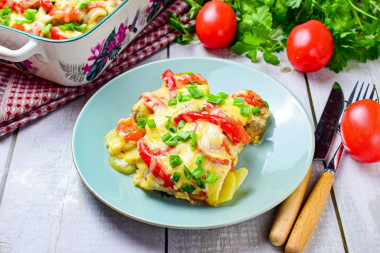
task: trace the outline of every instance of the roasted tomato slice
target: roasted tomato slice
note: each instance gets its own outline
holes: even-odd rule
[[[167,173],[166,172],[163,165],[161,163],[157,157],[153,155],[151,151],[145,142],[141,139],[140,139],[137,144],[138,151],[143,161],[147,166],[149,170],[157,180],[162,180],[162,185],[165,187],[171,188],[174,186],[174,182],[170,182],[171,175]]]
[[[65,39],[69,39],[69,37],[62,31],[57,27],[51,27],[51,29],[50,30],[52,39],[60,40]]]
[[[123,136],[126,141],[137,141],[145,135],[145,131],[142,129],[138,129],[137,124],[135,120],[129,118],[127,119],[124,118],[119,121],[116,128],[116,132]]]

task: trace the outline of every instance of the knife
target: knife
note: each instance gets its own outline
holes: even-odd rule
[[[339,124],[339,120],[344,107],[344,95],[341,86],[335,81],[329,96],[319,122],[315,131],[315,142],[316,142],[313,160],[308,172],[304,179],[294,192],[282,203],[277,212],[269,237],[272,244],[276,246],[280,246],[284,244],[292,228],[302,203],[310,176],[312,168],[314,167],[318,170],[324,170],[327,156],[331,143]]]

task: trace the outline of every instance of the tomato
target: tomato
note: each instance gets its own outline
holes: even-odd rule
[[[199,13],[196,19],[196,32],[200,40],[205,47],[212,49],[219,49],[227,47],[231,43],[235,36],[237,29],[237,23],[235,14],[233,9],[226,3],[222,1],[218,0],[214,0],[206,3],[202,8]]]
[[[123,136],[126,141],[137,141],[142,138],[145,134],[145,131],[142,129],[138,129],[136,121],[132,119],[128,118],[129,119],[120,119],[120,121],[118,123],[116,128],[116,132]]]
[[[199,120],[203,120],[215,125],[218,125],[225,133],[230,140],[235,143],[239,143],[241,142],[247,145],[250,143],[251,138],[242,125],[237,121],[227,116],[213,115],[207,113],[195,112],[190,111],[188,112],[182,113],[178,115],[174,118],[174,122],[178,124],[180,120],[184,120],[187,122],[195,122]]]
[[[60,40],[65,39],[69,39],[69,37],[57,27],[51,27],[51,29],[50,30],[52,39]]]
[[[21,24],[15,23],[11,25],[11,27],[19,30],[26,31],[24,24]]]
[[[155,112],[161,109],[166,108],[167,108],[167,105],[153,93],[151,92],[145,92],[141,94],[140,99],[143,99],[144,105],[149,108],[152,112]]]
[[[51,11],[54,7],[51,1],[49,0],[41,0],[41,5],[47,12]]]
[[[170,181],[171,175],[167,173],[159,159],[154,155],[153,156],[152,152],[147,145],[142,139],[140,139],[137,144],[137,148],[141,158],[155,178],[161,180],[164,187],[172,188],[174,186],[174,182]]]
[[[174,76],[175,80],[177,86],[182,87],[189,83],[206,84],[207,84],[207,80],[204,78],[199,74],[185,74],[179,73],[181,74],[177,74]]]
[[[170,91],[175,91],[177,88],[176,83],[173,76],[174,76],[173,72],[169,69],[168,69],[161,75],[161,79],[163,79]]]
[[[342,141],[348,153],[354,158],[359,161],[368,163],[379,162],[380,160],[380,104],[372,100],[364,99],[350,105],[344,113],[342,118],[341,127],[341,133]]]
[[[333,54],[334,48],[334,43],[332,35],[328,28],[322,23],[316,20],[311,20],[295,27],[290,33],[286,44],[287,55],[289,60],[296,70],[303,72],[312,72],[317,71],[324,67],[330,60]]]
[[[262,101],[262,99],[258,94],[251,90],[240,90],[231,95],[233,96],[231,97],[241,97],[245,103],[246,103],[252,106],[258,106],[262,109],[266,107],[265,106]]]

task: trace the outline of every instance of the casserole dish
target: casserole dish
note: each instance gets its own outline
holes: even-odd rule
[[[85,84],[95,79],[137,35],[152,19],[162,8],[168,4],[171,0],[124,0],[112,12],[86,33],[74,38],[62,40],[55,40],[42,37],[6,26],[0,25],[0,63],[7,64],[29,73],[36,75],[48,80],[67,86],[77,86]]]

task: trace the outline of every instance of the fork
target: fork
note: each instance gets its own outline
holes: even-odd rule
[[[320,216],[323,210],[331,189],[336,171],[344,148],[344,147],[341,141],[340,144],[322,175],[315,186],[298,217],[289,238],[285,248],[285,252],[302,252],[310,238],[318,222]],[[352,105],[359,82],[357,81],[350,95],[346,105],[346,110],[351,103]],[[357,95],[355,102],[366,98],[370,84],[368,84],[362,98],[360,97],[365,83],[363,82]],[[375,92],[375,86],[374,86],[368,99],[373,99]],[[338,133],[340,134],[340,125],[339,123]]]

